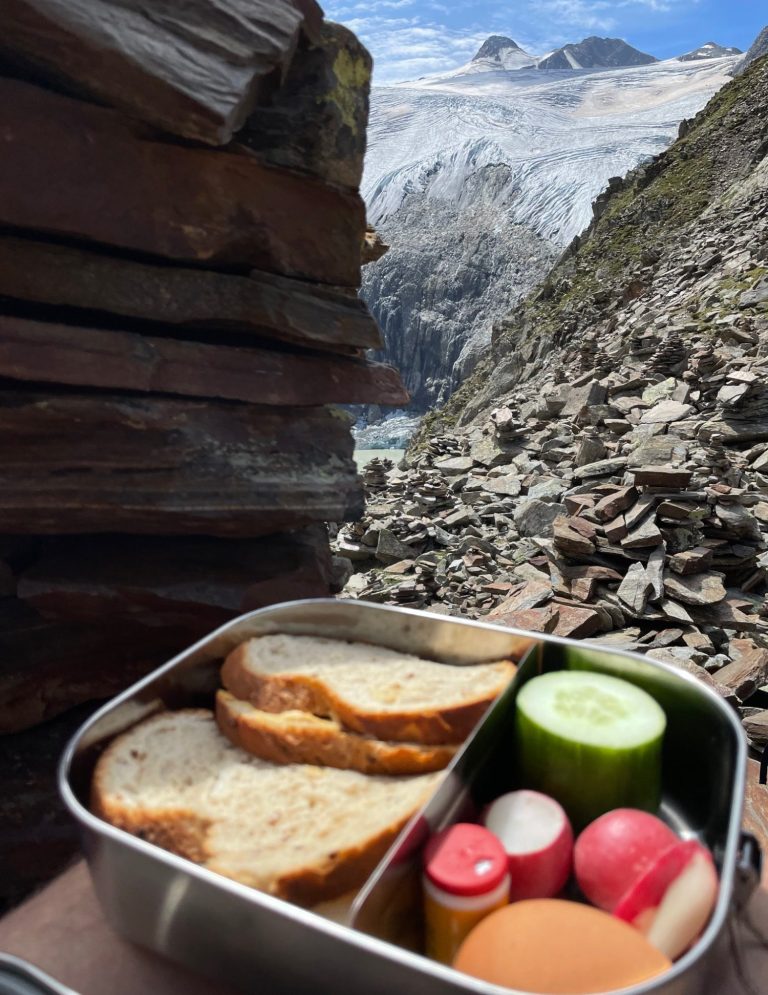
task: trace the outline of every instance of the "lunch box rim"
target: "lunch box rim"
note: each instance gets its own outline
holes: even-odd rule
[[[411,608],[334,598],[316,598],[282,602],[242,614],[213,630],[97,709],[70,738],[58,768],[58,786],[65,805],[83,830],[106,839],[117,846],[137,851],[181,874],[196,877],[248,903],[258,905],[278,916],[296,920],[312,929],[389,960],[395,960],[414,971],[457,984],[478,995],[511,995],[513,990],[480,981],[396,945],[239,883],[116,827],[96,815],[83,805],[69,781],[73,762],[89,730],[116,709],[135,698],[145,688],[224,635],[255,620],[284,615],[289,611],[327,607],[343,613],[365,610],[496,632],[541,643],[580,647],[594,646],[595,650],[652,666],[691,686],[696,692],[710,699],[735,733],[736,755],[734,777],[730,785],[730,809],[722,861],[718,900],[708,925],[693,948],[676,961],[670,970],[649,981],[615,990],[623,995],[650,995],[675,981],[694,967],[710,951],[733,912],[736,864],[739,851],[746,780],[747,743],[745,734],[732,709],[713,690],[686,671],[632,651],[548,634],[516,629],[477,620],[435,614]],[[94,873],[89,850],[85,850],[90,872]],[[482,726],[482,719],[471,736]]]

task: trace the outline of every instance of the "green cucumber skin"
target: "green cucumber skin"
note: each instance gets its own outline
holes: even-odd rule
[[[661,796],[661,754],[663,734],[643,745],[629,749],[611,749],[580,744],[551,732],[532,720],[518,707],[516,719],[516,746],[520,784],[524,787],[538,790],[556,799],[564,808],[577,832],[602,814],[616,808],[627,807],[640,809],[656,814]]]

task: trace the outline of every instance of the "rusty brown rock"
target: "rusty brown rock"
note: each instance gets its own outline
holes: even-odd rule
[[[550,633],[556,630],[559,619],[559,610],[556,606],[548,605],[543,607],[525,609],[509,612],[502,615],[487,618],[487,621],[513,628],[535,632]]]
[[[693,476],[692,471],[665,466],[654,465],[641,467],[634,470],[634,477],[636,485],[660,487],[666,487],[672,489],[683,489],[689,485]]]
[[[611,543],[616,543],[627,536],[629,530],[626,524],[624,515],[620,515],[616,518],[605,525],[603,530],[606,537]]]
[[[668,562],[671,569],[676,573],[683,575],[693,574],[705,571],[711,567],[713,558],[713,549],[706,547],[696,547],[689,550],[672,555]]]
[[[151,534],[206,534],[218,536],[259,536],[324,521],[340,521],[361,516],[363,494],[352,457],[353,442],[347,416],[330,409],[279,409],[229,403],[112,396],[46,395],[7,391],[0,394],[0,435],[3,457],[0,467],[0,517],[4,531],[22,534],[62,534],[108,532]]]
[[[372,226],[368,225],[366,230],[363,244],[362,261],[363,265],[376,261],[388,252],[390,247],[383,240],[381,236]]]
[[[314,2],[293,3],[288,0],[232,0],[226,8],[195,0],[179,6],[166,5],[158,9],[132,0],[4,0],[2,48],[79,92],[83,92],[174,134],[215,144],[225,144],[245,119],[262,91],[268,93],[267,79],[271,74],[282,75],[291,59],[305,15],[312,35],[316,38],[322,13]]]
[[[594,509],[595,515],[599,521],[606,522],[614,519],[621,513],[625,511],[633,505],[637,497],[637,492],[635,488],[630,486],[622,488],[612,494],[608,494],[597,503]]]
[[[557,602],[555,606],[559,616],[557,626],[553,631],[555,635],[572,638],[587,638],[600,630],[602,626],[600,614],[595,609]]]
[[[166,143],[142,133],[136,125],[114,111],[50,92],[17,80],[0,79],[0,121],[5,153],[0,161],[0,225],[82,239],[173,259],[213,265],[235,264],[336,285],[358,287],[365,212],[361,197],[308,178],[265,166],[246,155]],[[50,150],[56,148],[56,183],[51,183]]]
[[[570,594],[573,598],[582,603],[589,602],[593,599],[597,582],[594,578],[585,577],[572,580],[570,587]]]
[[[625,512],[624,516],[627,527],[630,530],[634,529],[649,513],[656,503],[657,499],[653,495],[647,494],[641,494],[633,506]]]
[[[718,670],[714,676],[717,683],[731,691],[742,702],[747,700],[757,690],[768,681],[768,650],[756,646],[752,651],[741,655],[736,661]]]
[[[509,594],[488,616],[488,621],[494,621],[525,610],[539,606],[549,600],[553,593],[551,583],[542,576],[541,580],[535,579],[529,580],[515,588]]]
[[[242,276],[180,266],[156,265],[26,238],[0,237],[0,295],[27,302],[104,312],[130,319],[138,318],[206,333],[206,340],[215,342],[222,334],[273,339],[314,347],[344,350],[352,347],[378,349],[384,344],[381,334],[365,304],[353,293],[259,271]],[[85,324],[81,314],[76,319]]]
[[[553,532],[555,545],[559,551],[569,556],[580,556],[589,555],[595,551],[595,543],[584,533],[589,531],[581,527],[581,523],[590,526],[582,519],[560,516],[553,522]],[[594,535],[594,527],[591,527],[592,535]]]
[[[180,341],[117,331],[54,324],[0,315],[0,375],[14,380],[44,382],[140,392],[229,399],[269,405],[310,406],[331,403],[374,403],[401,407],[410,400],[397,372],[390,366],[326,354],[310,355],[254,348],[239,348]]]
[[[596,496],[588,493],[583,495],[566,495],[563,500],[566,510],[569,515],[579,515],[585,511],[595,507],[596,501]]]
[[[587,566],[565,566],[563,571],[566,578],[571,579],[591,579],[597,581],[604,580],[619,581],[623,578],[619,572],[612,568],[601,565],[589,565]]]

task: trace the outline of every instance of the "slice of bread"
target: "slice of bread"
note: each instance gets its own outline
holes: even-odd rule
[[[387,742],[344,730],[336,720],[319,717],[307,712],[292,710],[279,713],[266,712],[234,697],[227,691],[218,691],[216,701],[216,720],[221,731],[237,746],[262,759],[281,764],[304,763],[359,771],[366,774],[398,775],[427,773],[445,768],[455,754],[457,747],[453,745],[424,745],[416,743]]]
[[[252,638],[229,653],[222,669],[222,683],[234,696],[270,713],[297,710],[334,718],[348,729],[384,740],[428,744],[454,744],[462,742],[515,673],[515,665],[508,661],[462,666],[432,662],[378,646],[317,637],[277,634]]]
[[[437,784],[440,774],[393,778],[369,776],[357,772],[300,764],[281,766],[256,758],[233,746],[219,731],[211,711],[191,709],[161,713],[144,721],[117,738],[98,760],[92,787],[92,808],[96,814],[118,827],[238,881],[305,906],[333,899],[361,886],[408,819],[420,808]]]

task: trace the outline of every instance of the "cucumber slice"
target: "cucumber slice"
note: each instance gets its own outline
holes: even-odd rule
[[[560,671],[537,676],[524,685],[517,698],[516,745],[522,785],[552,796],[564,807],[577,831],[602,814],[615,808],[630,807],[656,813],[660,800],[661,778],[661,748],[667,719],[660,706],[649,694],[626,681],[606,675],[581,671]]]

